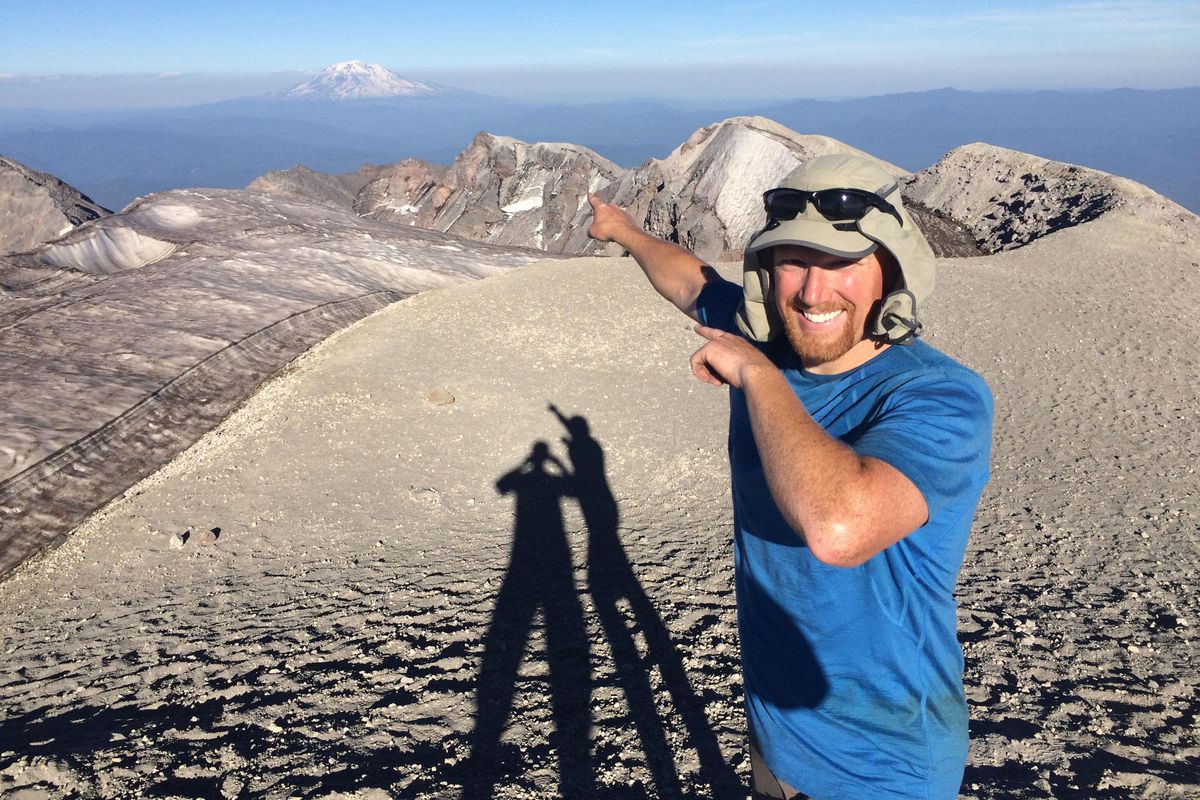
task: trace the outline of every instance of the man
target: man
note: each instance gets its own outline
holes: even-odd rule
[[[695,329],[707,342],[691,357],[692,371],[701,381],[730,387],[729,452],[733,485],[737,602],[755,797],[955,798],[967,755],[967,718],[953,589],[979,498],[988,476],[992,409],[990,392],[978,376],[914,337],[921,331],[916,308],[933,287],[933,253],[901,202],[896,179],[869,158],[828,155],[806,162],[764,196],[768,223],[746,246],[742,288],[721,279],[694,254],[644,233],[622,210],[591,196],[594,217],[589,236],[619,244],[633,255],[657,291],[700,323]]]

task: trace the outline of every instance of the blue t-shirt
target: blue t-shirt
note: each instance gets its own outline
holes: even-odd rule
[[[785,340],[761,346],[781,370],[808,413],[829,433],[862,455],[882,459],[908,477],[923,494],[929,513],[928,523],[854,569],[820,563],[781,515],[770,493],[752,432],[744,393],[732,389],[729,446],[734,504],[736,588],[746,707],[752,734],[767,764],[780,779],[814,798],[956,798],[967,756],[967,710],[962,687],[963,658],[956,636],[955,583],[981,492],[988,478],[992,412],[991,393],[980,376],[918,340],[911,346],[892,346],[853,370],[830,376],[807,373]],[[707,285],[697,303],[704,324],[737,333],[733,315],[743,297],[740,287],[722,280]]]

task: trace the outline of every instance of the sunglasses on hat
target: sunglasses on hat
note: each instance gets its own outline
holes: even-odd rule
[[[874,208],[892,215],[903,225],[903,221],[895,207],[884,199],[880,194],[852,188],[834,188],[812,191],[788,188],[775,188],[764,193],[763,198],[765,208],[771,221],[791,220],[804,211],[810,201],[821,215],[832,221],[861,219],[870,209]],[[896,188],[894,184],[882,193],[887,194]]]

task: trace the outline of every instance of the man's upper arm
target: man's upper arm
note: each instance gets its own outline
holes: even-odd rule
[[[693,303],[692,309],[688,312],[691,317],[704,325],[737,334],[735,314],[744,297],[742,287],[724,279],[710,266],[705,265],[702,269],[704,277]]]
[[[922,494],[930,519],[951,505],[966,503],[974,504],[988,477],[991,443],[993,405],[990,391],[978,376],[964,369],[961,375],[939,376],[914,382],[898,391],[889,400],[878,421],[853,442],[854,449],[862,457],[880,460],[904,476]]]

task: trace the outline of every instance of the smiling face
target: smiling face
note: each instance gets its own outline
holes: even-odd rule
[[[819,374],[838,374],[863,364],[887,346],[866,337],[867,326],[874,310],[884,295],[885,275],[879,256],[875,252],[856,262],[809,248],[792,245],[778,245],[772,249],[774,299],[788,339],[806,369]]]

